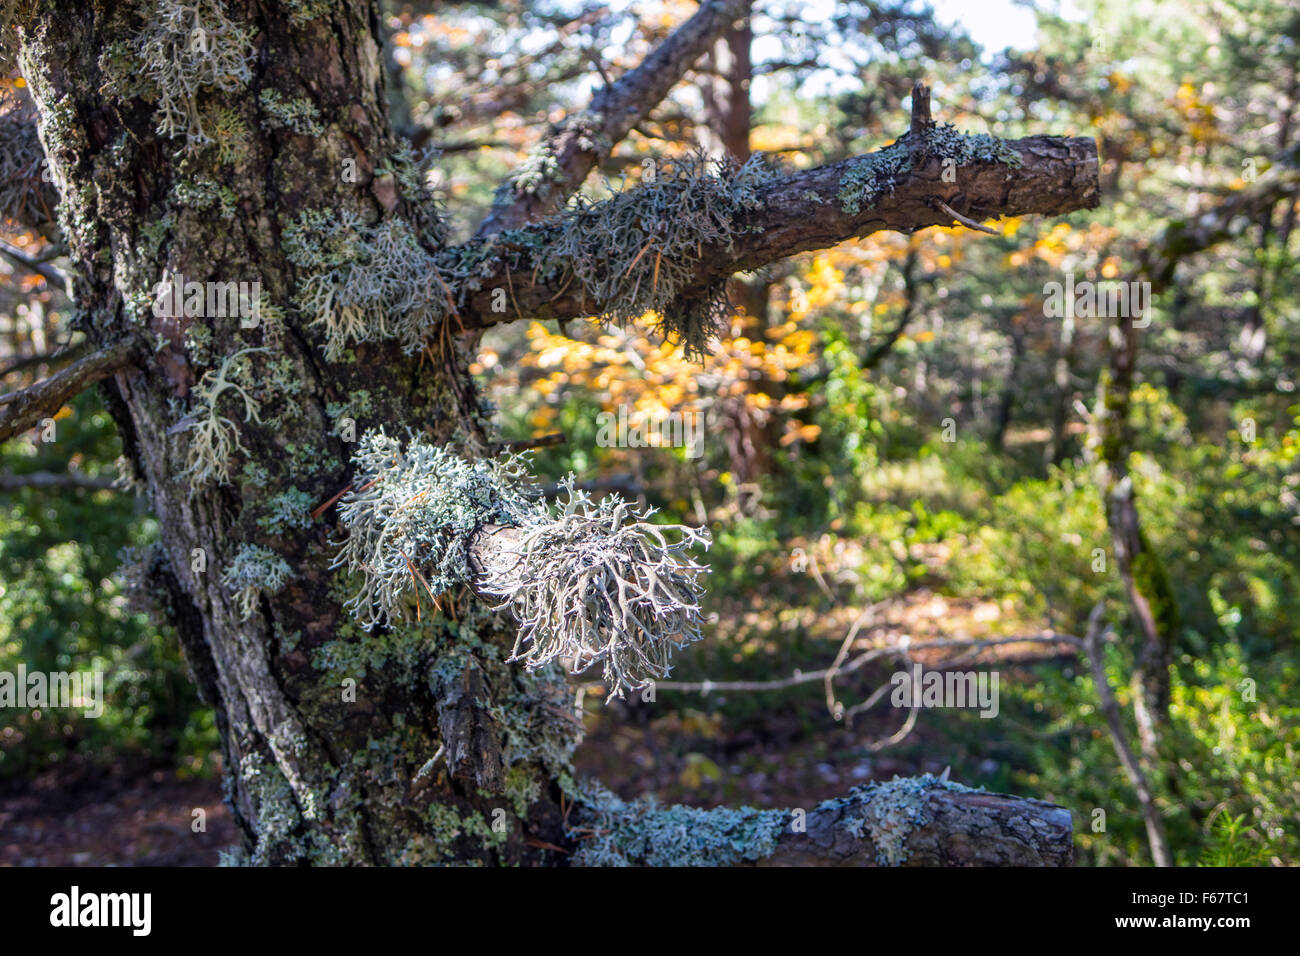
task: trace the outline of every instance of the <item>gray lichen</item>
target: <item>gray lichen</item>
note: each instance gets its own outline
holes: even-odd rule
[[[468,462],[449,450],[414,438],[405,447],[380,429],[364,435],[354,456],[354,488],[340,504],[340,520],[349,533],[331,567],[343,567],[362,576],[363,584],[348,605],[367,630],[391,620],[408,621],[418,609],[421,589],[430,604],[449,588],[472,579],[468,553],[469,536],[483,523],[516,524],[525,521],[539,505],[525,492],[523,463],[516,457]]]
[[[627,802],[597,784],[585,793],[576,824],[571,826],[569,836],[582,842],[572,861],[577,866],[729,866],[762,859],[772,854],[789,815],[783,811],[725,807],[708,810],[678,805],[661,807],[652,795]]]
[[[240,547],[235,557],[222,573],[222,584],[235,595],[241,618],[246,619],[255,611],[259,596],[275,594],[280,591],[292,576],[292,570],[281,557],[265,547],[246,543]]]
[[[639,319],[647,312],[656,312],[658,332],[679,339],[689,356],[704,355],[725,311],[725,297],[720,283],[693,296],[684,294],[695,282],[707,249],[731,249],[744,229],[743,216],[761,205],[759,187],[778,175],[757,154],[738,169],[694,154],[661,169],[652,179],[596,204],[576,199],[570,209],[550,221],[555,230],[549,243],[537,258],[543,272],[555,271],[578,280],[591,300],[600,304],[599,320],[623,325]]]
[[[229,92],[239,89],[250,80],[253,55],[253,28],[236,24],[228,18],[219,0],[155,0],[144,16],[145,27],[135,37],[136,54],[143,73],[154,85],[158,102],[156,116],[158,134],[172,138],[185,134],[190,147],[211,141],[203,127],[197,99],[199,91],[209,88]]]
[[[354,457],[354,489],[341,501],[340,519],[348,534],[333,563],[360,576],[362,584],[347,605],[367,629],[391,621],[408,621],[421,613],[421,600],[436,607],[445,591],[468,582],[511,609],[520,626],[511,657],[534,671],[564,659],[576,674],[599,664],[612,696],[668,674],[672,652],[700,637],[699,576],[706,570],[687,555],[692,546],[709,542],[706,532],[678,526],[656,525],[614,496],[597,503],[567,483],[567,500],[553,513],[527,482],[526,461],[518,456],[469,462],[447,449],[413,437],[404,448],[381,430],[365,434]],[[476,574],[469,561],[470,538],[483,525],[507,525],[517,529],[517,538]]]
[[[855,837],[861,837],[865,831],[876,851],[877,863],[895,867],[908,859],[907,840],[914,830],[932,822],[928,808],[928,796],[936,790],[968,792],[972,789],[928,773],[915,777],[879,781],[852,789],[848,797],[824,803],[818,809],[851,806],[855,815],[845,818],[844,825]]]
[[[284,230],[286,256],[305,273],[298,286],[297,303],[311,319],[310,325],[324,327],[326,358],[336,362],[349,345],[359,342],[397,339],[408,354],[420,351],[439,321],[453,310],[448,283],[440,276],[434,255],[422,245],[414,227],[403,219],[391,218],[369,226],[357,214],[308,209]]]
[[[219,368],[208,370],[194,389],[193,394],[198,406],[196,413],[186,418],[182,428],[190,437],[186,452],[187,466],[183,476],[192,481],[194,489],[212,480],[225,484],[230,479],[233,455],[238,451],[245,451],[236,422],[220,411],[221,398],[228,393],[242,402],[245,422],[252,421],[260,422],[260,403],[253,395],[248,356],[269,350],[263,348],[251,348],[241,350],[225,358]]]
[[[887,193],[892,193],[901,179],[912,169],[914,153],[919,151],[930,157],[953,163],[958,168],[977,162],[999,163],[1015,167],[1022,165],[1019,155],[1001,140],[986,134],[962,134],[951,124],[939,124],[927,130],[922,143],[914,145],[904,138],[855,160],[841,178],[837,198],[844,212],[853,215],[873,206]]]
[[[535,669],[557,660],[567,660],[575,674],[600,664],[611,698],[670,674],[672,652],[700,639],[699,577],[707,570],[689,555],[691,547],[710,544],[707,531],[681,526],[665,526],[649,523],[653,509],[639,512],[612,495],[597,502],[573,488],[572,476],[562,484],[563,499],[556,514],[532,513],[526,521],[517,544],[508,549],[507,559],[487,568],[479,584],[484,593],[501,598],[521,624],[511,657]]]
[[[305,98],[285,99],[278,91],[269,88],[262,91],[259,98],[262,107],[270,119],[271,125],[289,129],[297,134],[319,136],[326,131],[320,120],[320,115],[315,105]]]

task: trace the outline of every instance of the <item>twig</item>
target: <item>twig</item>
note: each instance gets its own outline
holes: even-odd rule
[[[112,479],[87,475],[81,472],[73,471],[58,473],[40,471],[26,474],[0,474],[0,492],[12,492],[26,487],[43,488],[57,488],[95,490],[116,490]]]
[[[562,432],[558,432],[521,440],[513,441],[506,443],[506,448],[511,451],[519,451],[563,444],[567,442],[567,435]]]
[[[941,200],[935,199],[935,204],[941,211],[950,216],[961,224],[971,229],[992,235],[1001,235],[998,231],[977,222],[959,213],[954,210]]]
[[[958,647],[973,650],[1018,643],[1063,644],[1078,650],[1082,648],[1082,640],[1076,636],[1061,634],[1040,634],[987,639],[975,641],[964,639],[941,639],[910,644],[906,647],[894,646],[875,648],[864,652],[837,669],[837,676],[855,672],[870,662],[884,657],[907,656],[913,651]],[[656,681],[655,688],[706,694],[716,691],[742,692],[778,690],[824,680],[832,668],[826,668],[807,672],[797,671],[789,678],[767,681],[707,681],[698,682]]]
[[[12,262],[43,278],[52,286],[56,286],[61,291],[67,291],[69,276],[61,270],[28,254],[6,242],[0,241],[0,254]]]
[[[0,395],[0,441],[10,438],[36,425],[44,418],[52,416],[67,402],[93,385],[135,362],[139,345],[134,342],[121,342],[88,355],[30,387],[5,395]]]

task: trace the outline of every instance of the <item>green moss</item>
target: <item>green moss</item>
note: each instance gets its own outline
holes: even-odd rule
[[[1166,644],[1171,643],[1181,628],[1181,615],[1166,568],[1148,542],[1144,533],[1139,532],[1140,550],[1131,563],[1135,586],[1147,601],[1157,626],[1157,632]]]

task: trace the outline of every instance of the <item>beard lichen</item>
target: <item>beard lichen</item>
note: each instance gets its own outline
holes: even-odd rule
[[[740,167],[692,154],[660,169],[652,178],[596,204],[578,197],[564,213],[548,221],[555,231],[537,258],[543,272],[553,271],[577,280],[591,300],[600,304],[599,321],[620,324],[631,323],[650,311],[658,314],[656,329],[661,335],[679,340],[689,357],[699,357],[707,353],[709,340],[716,335],[726,304],[722,281],[694,295],[686,294],[696,282],[705,253],[720,248],[731,250],[744,229],[744,215],[762,206],[760,187],[778,175],[757,154]]]
[[[688,548],[709,542],[704,530],[648,523],[650,512],[637,512],[614,496],[597,503],[567,483],[568,498],[553,514],[529,483],[525,458],[518,456],[467,461],[449,450],[412,437],[406,447],[380,430],[365,435],[354,457],[353,489],[341,502],[340,521],[348,533],[331,566],[359,574],[362,584],[347,605],[365,629],[421,614],[421,600],[435,605],[446,590],[467,583],[511,609],[520,627],[511,657],[533,672],[563,658],[579,674],[600,663],[612,697],[668,674],[673,650],[700,638],[699,575],[706,570],[687,555]],[[484,525],[510,526],[516,536],[480,568],[471,566],[469,545]]]

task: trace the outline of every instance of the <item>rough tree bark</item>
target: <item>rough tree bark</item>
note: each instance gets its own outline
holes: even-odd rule
[[[50,382],[6,401],[0,439],[11,436],[78,386],[106,376],[102,391],[161,527],[161,543],[142,569],[153,595],[174,625],[195,680],[218,716],[229,804],[244,835],[244,855],[254,863],[562,863],[579,845],[570,826],[582,812],[568,762],[579,729],[563,674],[507,663],[514,629],[466,589],[446,594],[412,626],[363,633],[345,606],[350,583],[330,565],[340,532],[330,503],[350,482],[352,446],[339,433],[341,417],[355,418],[357,428],[408,428],[470,456],[496,451],[466,367],[480,328],[508,318],[586,316],[600,308],[577,289],[554,288],[517,257],[495,269],[456,317],[430,330],[426,349],[406,355],[394,341],[361,342],[326,361],[323,335],[295,305],[304,278],[286,250],[286,233],[302,211],[329,210],[373,223],[396,217],[419,223],[429,212],[395,174],[400,147],[388,124],[378,4],[290,0],[43,0],[19,5],[20,67],[38,108],[41,140],[60,194],[59,222],[72,264],[77,323],[96,350]],[[954,220],[935,200],[968,217],[1063,213],[1097,203],[1097,163],[1093,141],[1040,136],[1010,143],[1019,164],[972,158],[953,184],[940,181],[940,158],[919,152],[891,191],[848,213],[838,196],[854,160],[769,183],[736,248],[707,250],[698,278],[701,286],[788,255],[883,229],[910,231]],[[915,862],[1067,862],[1071,856],[1068,813],[1046,804],[935,787],[920,794],[907,840]],[[243,43],[229,25],[252,28],[245,71],[200,74],[178,109],[204,131],[159,130],[161,74],[145,42],[167,12],[203,17],[207,29],[171,52],[189,64]],[[629,116],[652,105],[730,22],[726,5],[709,3],[636,82],[619,83],[595,107],[597,126],[610,138],[625,134]],[[235,319],[198,319],[154,303],[155,284],[176,273],[196,281],[261,281],[261,323],[247,330]],[[201,480],[193,466],[193,404],[241,360],[254,370],[218,409],[239,429],[225,480]],[[791,833],[769,862],[855,862],[861,855],[837,830],[825,847]],[[268,553],[284,566],[282,588],[233,587],[232,575],[248,555]],[[580,143],[561,147],[562,191],[576,187],[595,160]],[[525,201],[496,220],[524,223],[544,207]],[[515,307],[508,316],[492,309],[491,292],[509,287]]]

